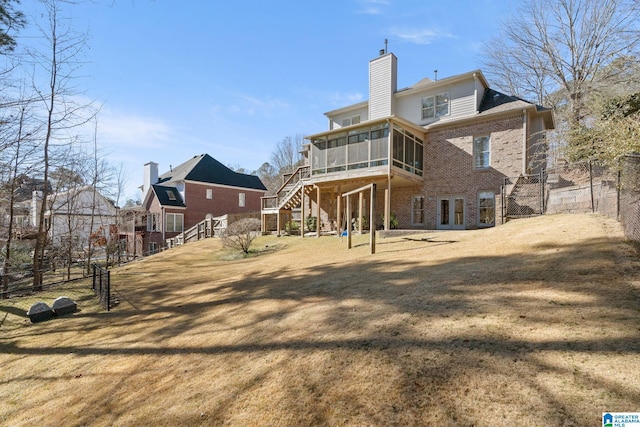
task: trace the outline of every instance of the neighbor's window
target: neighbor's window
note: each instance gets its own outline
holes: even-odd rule
[[[495,222],[495,196],[493,192],[480,192],[478,196],[478,222],[479,226],[493,226]]]
[[[165,232],[183,232],[183,214],[173,213],[166,213],[166,227]]]
[[[206,199],[207,199],[211,200],[212,198],[212,189],[206,189]]]
[[[245,193],[239,193],[239,207],[245,207]]]
[[[449,114],[449,96],[448,92],[447,92],[436,95],[422,98],[422,119],[425,119],[437,117],[444,116]]]
[[[159,220],[159,214],[152,213],[147,215],[147,231],[159,231],[159,223],[158,218]]]
[[[175,193],[174,194],[173,190],[166,190],[167,195],[169,200],[174,201],[178,200],[177,199]]]
[[[490,136],[482,136],[474,138],[473,143],[473,148],[474,168],[488,168],[490,165]]]

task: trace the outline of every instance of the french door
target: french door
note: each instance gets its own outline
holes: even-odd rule
[[[465,201],[463,196],[447,196],[445,197],[438,197],[437,229],[465,229]]]

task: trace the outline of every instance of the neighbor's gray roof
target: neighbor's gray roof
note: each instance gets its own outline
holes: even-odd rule
[[[208,183],[232,186],[250,189],[262,190],[266,191],[266,188],[258,176],[235,172],[207,154],[203,154],[194,157],[179,165],[159,176],[158,183],[168,186],[174,183],[187,180]]]
[[[151,185],[161,206],[186,207],[186,206],[181,196],[179,191],[174,187],[160,185],[156,184],[157,185]]]

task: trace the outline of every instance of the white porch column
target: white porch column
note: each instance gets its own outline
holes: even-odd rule
[[[364,196],[363,192],[359,192],[358,195],[358,219],[357,217],[358,225],[358,231],[361,235],[363,231],[362,221],[363,217],[363,204]]]

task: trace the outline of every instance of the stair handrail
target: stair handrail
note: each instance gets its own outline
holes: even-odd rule
[[[290,195],[299,189],[298,183],[310,177],[310,166],[306,165],[304,166],[300,166],[292,173],[283,175],[284,182],[278,189],[274,195],[266,196],[261,197],[261,205],[263,210],[266,209],[279,208],[287,201]]]
[[[304,166],[300,166],[286,179],[285,179],[283,183],[276,192],[277,195],[280,195],[281,191],[291,183],[295,178],[295,182],[292,183],[297,183],[297,182],[310,177],[310,166],[306,165]]]

